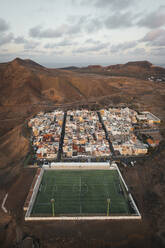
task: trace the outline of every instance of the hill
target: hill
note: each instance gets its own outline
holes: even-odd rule
[[[64,108],[78,106],[93,106],[98,107],[104,105],[115,104],[127,104],[139,106],[144,109],[144,103],[147,109],[153,107],[153,112],[157,113],[158,105],[162,112],[163,111],[164,91],[164,85],[161,83],[156,85],[155,83],[134,78],[117,76],[114,77],[101,74],[102,66],[89,66],[87,70],[99,70],[99,74],[94,73],[82,73],[77,70],[73,72],[73,71],[54,69],[49,69],[42,66],[31,60],[24,60],[17,58],[9,63],[0,63],[0,132],[0,136],[20,124],[27,118],[42,109],[49,109],[60,106]],[[111,70],[118,70],[121,68],[142,68],[142,70],[148,70],[145,68],[155,68],[148,62],[130,62],[124,65],[116,65],[107,68],[115,68]]]
[[[129,62],[125,64],[110,65],[105,67],[99,66],[100,65],[95,65],[77,69],[76,71],[90,73],[95,73],[103,75],[119,76],[136,77],[134,78],[145,79],[143,80],[148,79],[151,77],[155,78],[156,79],[162,79],[162,81],[165,81],[165,68],[157,66],[155,66],[151,63],[147,61],[135,61],[133,62]]]
[[[105,246],[109,246],[109,239],[114,247],[122,248],[127,247],[145,247],[149,248],[160,247],[164,247],[164,223],[165,217],[164,210],[165,206],[164,195],[165,175],[164,171],[165,157],[165,147],[163,142],[155,153],[134,167],[123,169],[123,173],[130,186],[131,191],[138,203],[143,219],[141,223],[121,222],[120,227],[118,222],[100,223],[91,223],[90,230],[88,227],[89,223],[79,223],[75,228],[75,223],[70,223],[69,227],[64,223],[59,224],[45,223],[47,232],[40,223],[30,225],[24,223],[22,208],[35,172],[35,169],[24,169],[24,162],[30,150],[29,139],[29,133],[26,125],[26,121],[41,110],[51,110],[57,108],[65,109],[86,107],[91,108],[100,108],[110,106],[121,106],[126,105],[138,111],[147,110],[152,112],[163,120],[165,119],[165,86],[163,82],[157,83],[131,77],[126,72],[137,74],[155,70],[160,75],[165,69],[158,67],[154,67],[150,62],[130,62],[124,65],[116,65],[102,68],[101,66],[90,66],[85,69],[78,69],[71,71],[56,69],[49,69],[42,66],[33,61],[16,58],[16,59],[8,63],[1,63],[0,66],[0,204],[6,192],[10,193],[6,204],[7,208],[10,212],[10,220],[6,220],[3,212],[0,224],[0,243],[4,247],[16,247],[17,242],[22,240],[27,234],[33,237],[35,236],[40,239],[45,247],[65,247],[78,247],[80,242],[80,237],[88,237],[93,247],[102,246],[102,240],[108,241]],[[83,246],[86,246],[86,238],[83,241]],[[115,75],[108,74],[112,70]],[[124,71],[126,76],[120,76]],[[162,137],[165,141],[165,132]],[[119,228],[122,229],[121,233],[118,232]],[[75,229],[78,230],[74,237]],[[162,122],[162,132],[164,127]],[[2,211],[0,208],[0,215]]]
[[[115,88],[109,85],[104,82],[100,82],[96,79],[94,83],[91,79],[90,85],[85,79],[84,81],[82,77],[77,77],[77,75],[67,71],[63,71],[55,69],[48,69],[30,60],[22,60],[17,58],[11,62],[4,64],[0,64],[0,104],[3,105],[26,104],[40,102],[49,99],[59,103],[62,102],[67,102],[75,100],[86,99],[86,98],[100,95],[103,96],[107,94],[107,91],[113,93],[115,90]]]

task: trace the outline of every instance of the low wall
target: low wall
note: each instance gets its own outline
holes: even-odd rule
[[[34,202],[36,198],[37,193],[40,185],[40,181],[41,182],[44,171],[44,169],[41,169],[40,174],[38,176],[37,180],[36,180],[32,195],[29,203],[27,211],[25,217],[25,221],[26,219],[26,218],[30,216],[33,206]]]
[[[116,168],[118,172],[123,183],[128,193],[128,191],[129,191],[127,186],[125,182],[119,169],[117,165],[115,165]]]
[[[76,167],[83,166],[83,167],[94,166],[104,166],[102,167],[107,166],[109,167],[110,166],[109,162],[98,162],[100,163],[92,162],[67,162],[61,163],[63,162],[56,162],[58,163],[53,163],[51,164],[51,168],[56,167],[63,166],[67,166],[69,168],[70,166],[74,167],[72,166]],[[49,166],[45,166],[43,167],[47,167]]]
[[[62,217],[25,217],[25,221],[46,221],[57,220],[55,221],[59,220],[64,221],[85,220],[141,220],[141,216],[136,216],[136,215],[134,216],[96,216],[80,217],[64,217],[66,216]]]
[[[58,163],[53,163],[51,166],[47,165],[43,165],[43,167],[45,170],[58,169],[117,169],[113,166],[112,165],[111,167],[109,162],[102,162],[98,163],[94,162],[69,162],[71,163],[66,162],[62,163],[63,162],[56,162]]]
[[[40,174],[39,174],[34,187],[32,196],[28,206],[28,209],[25,216],[25,221],[40,221],[59,220],[125,220],[141,220],[141,216],[139,211],[134,201],[132,196],[129,192],[128,188],[125,182],[117,165],[115,164],[114,163],[111,167],[109,163],[110,162],[104,163],[93,163],[89,162],[91,163],[55,163],[55,165],[50,167],[48,166],[44,166],[41,170]],[[133,215],[121,216],[76,216],[70,217],[72,216],[52,217],[30,217],[30,216],[33,206],[42,178],[44,171],[44,170],[48,170],[65,168],[69,169],[76,168],[76,167],[85,169],[86,168],[100,168],[98,167],[107,168],[113,170],[117,170],[120,177],[125,187],[127,192],[136,212],[137,213]]]
[[[120,171],[117,165],[115,166],[117,170],[124,185],[127,191],[129,197],[132,203],[137,214],[138,215],[141,217],[140,213],[138,209],[132,196],[131,193],[130,193],[128,188],[126,184]]]

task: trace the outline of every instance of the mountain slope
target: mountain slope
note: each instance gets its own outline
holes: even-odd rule
[[[165,80],[165,68],[159,67],[160,66],[155,66],[151,63],[147,61],[136,61],[132,62],[129,62],[125,64],[110,65],[105,67],[99,66],[100,65],[95,65],[77,69],[72,70],[75,71],[83,73],[95,73],[103,75],[119,76],[123,76],[132,77],[143,79],[148,79],[148,77],[152,76],[156,76],[163,77]]]
[[[75,232],[75,223],[60,223],[44,223],[44,227],[41,223],[30,224],[24,223],[23,205],[24,203],[34,176],[34,169],[27,168],[23,168],[25,158],[30,150],[29,145],[29,135],[26,125],[26,121],[40,111],[51,110],[59,107],[63,108],[94,107],[99,108],[124,104],[139,111],[146,110],[151,111],[163,120],[165,117],[165,90],[164,83],[157,84],[152,82],[129,77],[125,77],[113,76],[109,74],[100,73],[101,70],[106,69],[99,66],[94,66],[94,70],[99,70],[100,75],[93,74],[93,65],[88,68],[92,73],[88,74],[84,69],[83,73],[62,70],[48,69],[30,60],[22,60],[17,58],[13,61],[0,64],[0,199],[1,203],[7,191],[9,194],[6,205],[10,213],[12,220],[4,226],[0,224],[0,242],[3,247],[14,247],[17,243],[16,238],[18,234],[22,233],[22,237],[29,235],[41,240],[41,246],[51,247],[58,246],[63,247],[64,243],[68,247],[78,247],[81,241],[80,236],[87,237],[93,246],[103,245],[102,241],[106,241],[106,246],[111,246],[121,248],[128,247],[145,247],[147,248],[164,247],[165,213],[164,215],[165,202],[164,198],[165,186],[165,167],[165,145],[164,141],[155,153],[151,156],[147,157],[146,161],[137,162],[135,167],[122,168],[124,177],[128,183],[131,192],[137,201],[141,213],[143,218],[141,222],[124,221],[119,223],[118,221],[100,222],[91,224],[83,222],[76,225],[77,235],[73,236]],[[125,65],[119,65],[108,67],[114,71],[122,71],[135,72],[139,74],[143,71],[153,70],[154,66],[147,62],[142,63],[130,62]],[[49,231],[44,232],[45,227]],[[118,232],[119,228],[123,231]],[[165,135],[162,134],[165,141]],[[108,230],[112,230],[111,234]]]
[[[19,104],[21,103],[23,104],[36,103],[43,100],[48,99],[58,102],[68,102],[73,100],[85,99],[90,96],[107,95],[107,90],[110,94],[112,89],[113,92],[115,88],[103,82],[98,82],[98,80],[92,81],[91,79],[90,85],[86,79],[79,77],[71,72],[64,71],[53,69],[48,69],[30,60],[22,60],[17,58],[11,62],[4,64],[0,64],[0,101],[1,105]],[[19,98],[16,97],[19,95]]]

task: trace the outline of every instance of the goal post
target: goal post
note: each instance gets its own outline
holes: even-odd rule
[[[110,198],[107,198],[107,216],[109,216],[110,212],[110,202],[111,204]]]
[[[51,199],[52,211],[52,215],[54,218],[55,214],[55,199],[53,198]]]

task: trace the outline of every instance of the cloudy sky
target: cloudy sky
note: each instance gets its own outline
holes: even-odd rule
[[[165,0],[27,0],[0,0],[0,62],[8,61],[14,59],[15,57],[28,58],[47,66],[54,67],[72,65],[78,65],[99,64],[106,65],[138,60],[148,60],[155,64],[165,64],[164,56],[165,56]]]

